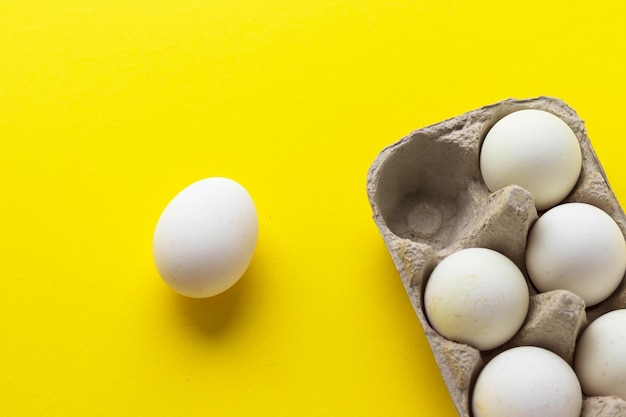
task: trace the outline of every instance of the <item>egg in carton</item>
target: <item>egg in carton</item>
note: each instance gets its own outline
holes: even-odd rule
[[[577,339],[588,324],[603,314],[626,306],[626,280],[622,280],[617,290],[605,300],[589,308],[581,298],[566,289],[538,293],[529,279],[525,261],[528,234],[539,215],[531,193],[520,186],[510,185],[491,193],[482,178],[480,167],[480,149],[487,132],[503,117],[518,110],[531,109],[543,110],[556,115],[571,128],[579,142],[582,156],[582,167],[576,185],[562,203],[573,202],[588,203],[608,213],[620,228],[622,234],[626,234],[626,219],[589,140],[584,124],[573,109],[558,98],[540,97],[524,100],[508,99],[415,131],[382,151],[370,167],[367,178],[367,191],[375,222],[391,255],[418,318],[424,330],[448,390],[460,416],[470,417],[472,389],[481,370],[494,357],[505,350],[519,346],[536,346],[551,350],[572,366]],[[530,297],[527,316],[519,331],[503,345],[484,351],[445,338],[431,326],[424,308],[424,291],[427,280],[434,268],[447,256],[462,249],[476,247],[492,249],[506,256],[515,263],[526,278]],[[613,396],[583,398],[582,417],[626,415],[626,401]]]

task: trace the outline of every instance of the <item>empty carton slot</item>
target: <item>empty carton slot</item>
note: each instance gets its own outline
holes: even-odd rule
[[[472,199],[475,193],[467,183],[468,177],[476,180],[479,189],[483,187],[479,179],[478,162],[476,147],[467,147],[460,144],[445,140],[445,134],[436,137],[422,133],[413,133],[402,145],[402,152],[393,153],[381,168],[376,199],[383,218],[390,231],[399,237],[430,244],[434,249],[440,249],[454,242],[463,226],[461,220],[467,217],[467,207],[472,204]]]

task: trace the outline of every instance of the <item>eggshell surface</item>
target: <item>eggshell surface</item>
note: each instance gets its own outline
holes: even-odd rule
[[[534,109],[524,109],[509,114],[500,119],[488,132],[482,144],[480,155],[480,166],[483,179],[489,190],[493,192],[509,185],[516,184],[531,192],[538,210],[550,208],[564,199],[574,187],[580,175],[582,163],[582,155],[579,143],[574,133],[566,123],[558,117],[546,111]]]
[[[473,417],[535,417],[539,416],[562,417],[579,417],[582,409],[582,394],[579,381],[572,368],[561,357],[546,349],[530,346],[523,346],[506,350],[495,357],[483,368],[476,382],[472,398]]]
[[[584,203],[567,203],[555,207],[545,212],[535,223],[529,233],[526,255],[526,264],[530,278],[538,290],[543,292],[558,289],[565,289],[573,292],[582,298],[588,306],[592,306],[604,300],[617,289],[626,271],[626,241],[617,223],[604,211],[592,205]]]
[[[487,350],[498,346],[509,340],[519,329],[523,323],[528,311],[529,297],[527,284],[523,275],[519,269],[510,259],[496,251],[484,248],[467,248],[454,253],[443,259],[435,268],[427,281],[424,296],[424,304],[427,317],[435,330],[448,339],[468,344],[480,350]]]
[[[253,200],[245,189],[235,181],[226,178],[214,177],[198,181],[190,185],[173,198],[161,215],[156,226],[153,239],[153,256],[158,271],[163,280],[175,291],[188,297],[201,298],[213,296],[223,292],[236,283],[248,268],[255,250],[258,236],[258,216]]]
[[[626,309],[618,309],[605,314],[593,321],[582,334],[577,346],[575,356],[575,370],[579,377],[584,393],[590,396],[616,396],[626,400]]]

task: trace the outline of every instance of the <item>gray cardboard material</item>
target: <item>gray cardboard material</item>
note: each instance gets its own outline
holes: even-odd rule
[[[582,300],[571,292],[560,290],[538,294],[528,279],[524,261],[527,233],[538,217],[531,194],[521,187],[513,185],[491,193],[486,187],[480,174],[479,157],[481,142],[488,131],[500,118],[514,111],[530,108],[548,111],[563,119],[575,133],[581,146],[583,159],[581,175],[574,189],[563,202],[583,202],[597,206],[612,216],[624,234],[626,230],[626,219],[589,140],[584,124],[575,111],[558,98],[540,97],[525,100],[508,99],[415,131],[384,149],[373,162],[367,176],[367,191],[375,222],[385,242],[428,340],[444,380],[460,417],[470,417],[472,385],[483,366],[495,355],[508,348],[524,345],[540,346],[552,350],[572,365],[577,338],[587,325],[600,315],[612,310],[626,307],[626,279],[610,298],[588,310]],[[490,351],[479,351],[469,346],[448,340],[437,333],[428,323],[422,306],[424,285],[434,267],[446,256],[458,250],[469,247],[484,247],[499,251],[513,260],[526,276],[531,296],[528,316],[520,331],[506,344]],[[582,417],[603,417],[624,415],[626,401],[615,397],[585,397]]]

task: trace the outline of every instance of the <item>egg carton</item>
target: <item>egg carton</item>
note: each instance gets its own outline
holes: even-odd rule
[[[460,417],[470,417],[472,387],[483,366],[498,353],[516,346],[537,346],[552,350],[572,366],[577,338],[587,325],[605,312],[626,307],[626,279],[607,300],[587,309],[581,298],[566,290],[538,293],[529,280],[524,259],[528,231],[541,213],[537,213],[531,193],[515,184],[491,193],[482,180],[479,164],[479,154],[482,141],[491,127],[505,115],[523,109],[537,109],[551,112],[566,122],[576,135],[582,151],[582,170],[576,186],[563,202],[584,202],[600,208],[609,214],[626,235],[626,219],[589,140],[584,124],[573,109],[558,98],[538,97],[524,100],[510,99],[501,101],[415,131],[381,151],[370,167],[367,178],[367,191],[375,222],[391,255],[417,316],[422,326],[453,402]],[[425,282],[436,265],[449,254],[468,247],[482,247],[496,250],[511,259],[525,275],[530,293],[529,311],[526,320],[516,335],[505,344],[489,351],[480,351],[472,347],[446,339],[433,329],[426,318],[423,302]],[[626,415],[626,401],[615,397],[584,397],[582,417]]]

